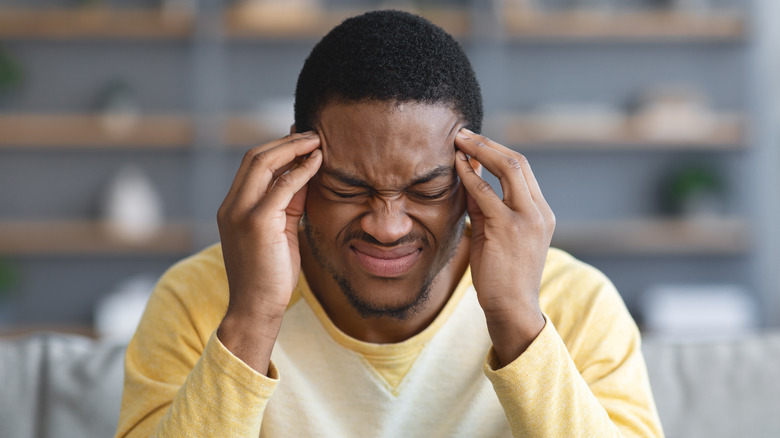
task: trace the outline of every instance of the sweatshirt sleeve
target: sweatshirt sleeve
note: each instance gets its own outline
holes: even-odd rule
[[[601,273],[592,268],[583,265],[556,271],[544,282],[540,298],[547,324],[528,349],[514,361],[499,370],[496,352],[491,348],[484,365],[485,374],[491,382],[505,411],[515,437],[664,437],[654,402],[641,349],[639,331],[613,286]]]
[[[215,334],[226,305],[226,299],[214,291],[224,287],[219,272],[205,260],[198,260],[194,259],[175,266],[164,275],[151,297],[135,335],[128,346],[125,359],[125,381],[117,437],[136,437],[163,436],[167,437],[224,436],[225,431],[230,431],[231,436],[258,437],[264,409],[278,382],[278,372],[272,363],[268,377],[256,372],[226,349]],[[202,265],[191,270],[193,263]]]

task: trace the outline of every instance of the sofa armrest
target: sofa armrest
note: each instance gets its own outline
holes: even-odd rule
[[[3,387],[0,391],[0,436],[17,437],[100,437],[113,436],[117,424],[123,384],[125,343],[98,341],[81,336],[56,334],[36,334],[20,338],[0,340],[0,371]]]

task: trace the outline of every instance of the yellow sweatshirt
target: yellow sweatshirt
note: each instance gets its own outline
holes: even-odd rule
[[[269,377],[259,374],[230,353],[214,334],[228,304],[228,288],[220,246],[216,245],[175,265],[161,278],[127,351],[125,384],[117,436],[216,437],[584,437],[663,437],[640,348],[639,332],[614,287],[600,272],[559,250],[549,250],[539,299],[547,322],[541,334],[519,358],[499,370],[468,270],[447,305],[426,330],[398,344],[370,344],[349,337],[331,323],[302,275],[285,316],[273,354]]]

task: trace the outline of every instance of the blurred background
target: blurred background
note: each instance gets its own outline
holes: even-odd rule
[[[174,262],[218,240],[215,216],[245,149],[286,134],[292,121],[292,98],[297,74],[314,43],[341,19],[365,10],[388,7],[415,11],[445,28],[464,44],[482,85],[486,112],[484,134],[527,155],[559,222],[553,244],[598,267],[612,279],[643,331],[676,338],[730,336],[780,325],[780,174],[780,31],[771,17],[780,17],[780,2],[773,0],[499,0],[374,1],[302,0],[0,0],[0,334],[47,329],[120,337],[131,333],[155,280]]]

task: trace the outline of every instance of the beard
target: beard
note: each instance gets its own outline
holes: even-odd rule
[[[363,319],[378,318],[389,318],[401,321],[407,320],[422,309],[430,298],[430,291],[438,275],[453,258],[464,234],[465,226],[465,212],[450,231],[445,234],[437,253],[433,256],[436,260],[424,277],[416,293],[411,299],[404,302],[393,304],[380,304],[369,301],[354,288],[348,277],[333,264],[329,260],[324,254],[325,236],[313,227],[304,212],[302,223],[305,236],[312,250],[312,255],[321,268],[328,272],[337,284],[349,303]],[[354,239],[361,240],[374,245],[390,247],[402,244],[418,241],[422,242],[425,246],[430,247],[427,236],[411,233],[390,244],[383,244],[370,235],[360,230],[347,231],[342,239],[342,246]],[[380,279],[386,282],[393,282],[393,279]]]

